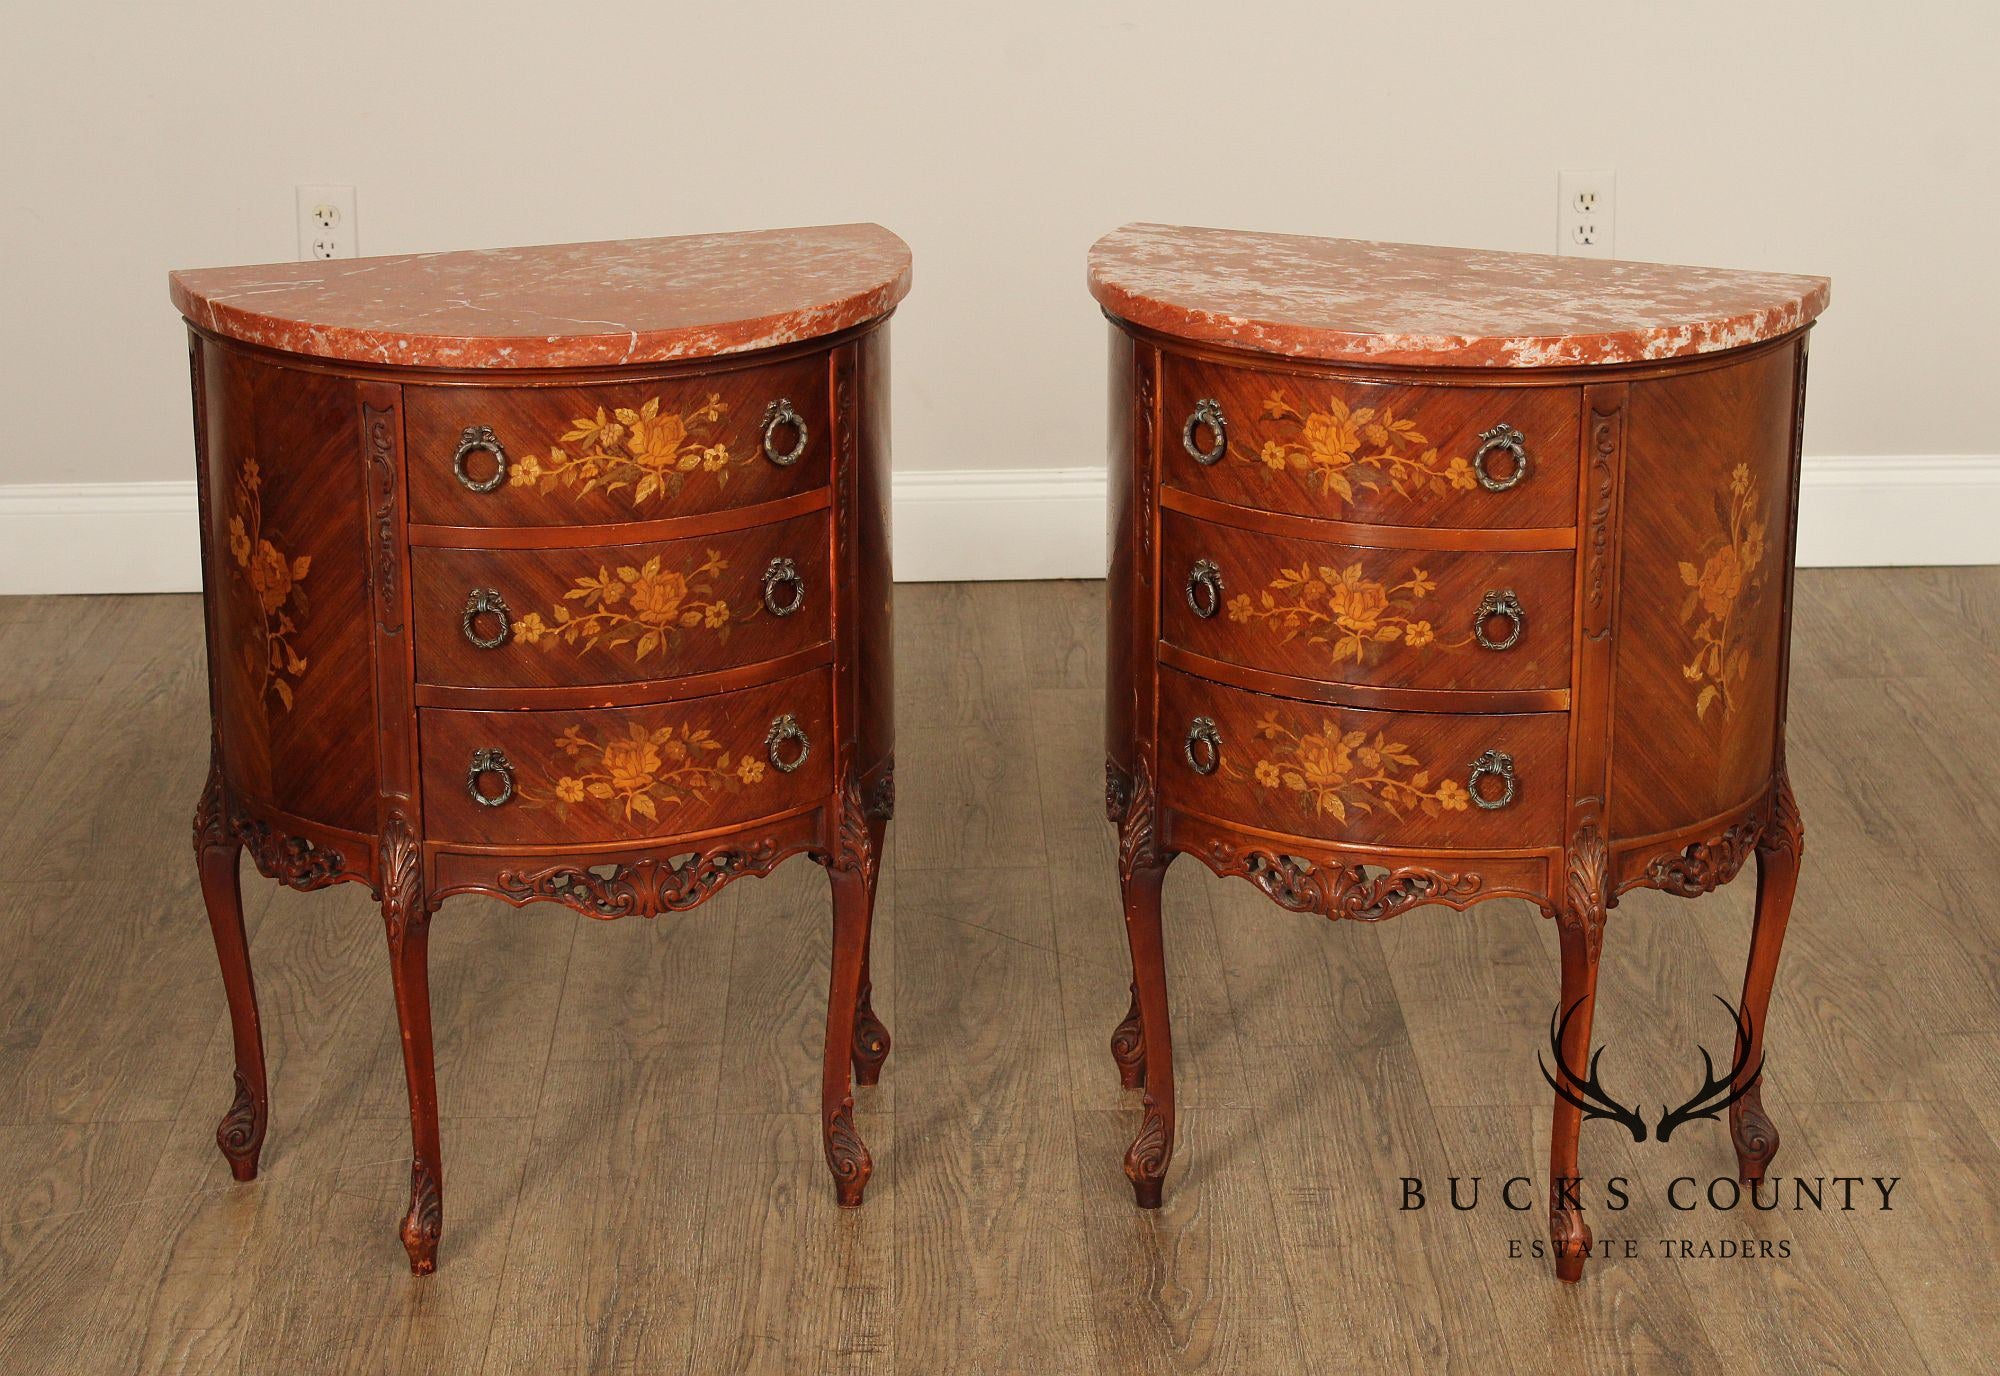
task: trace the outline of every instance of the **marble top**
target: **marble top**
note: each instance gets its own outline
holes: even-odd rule
[[[1089,290],[1111,316],[1178,337],[1283,356],[1380,364],[1521,368],[1657,360],[1736,348],[1781,335],[1811,322],[1829,303],[1827,278],[1137,223],[1107,234],[1090,250]]]
[[[169,279],[173,304],[193,323],[223,336],[292,353],[376,364],[486,369],[601,366],[731,354],[812,339],[882,316],[908,294],[911,254],[903,240],[876,224],[847,225],[177,271]]]

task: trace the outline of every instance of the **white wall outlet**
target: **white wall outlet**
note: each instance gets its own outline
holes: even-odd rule
[[[1608,170],[1596,171],[1560,171],[1558,175],[1558,231],[1557,252],[1562,255],[1607,258],[1615,257],[1614,217],[1615,213],[1615,172]]]
[[[301,185],[296,188],[298,236],[298,256],[300,260],[354,258],[358,253],[355,207],[355,188],[351,186]]]

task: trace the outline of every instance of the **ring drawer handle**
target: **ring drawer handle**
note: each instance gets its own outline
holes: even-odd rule
[[[762,448],[767,459],[779,466],[790,466],[802,456],[808,444],[808,426],[786,397],[768,403],[762,424]],[[784,425],[793,426],[795,433],[795,442],[789,451],[780,451],[773,446],[777,430]]]
[[[784,773],[796,772],[806,761],[810,752],[810,740],[792,714],[783,714],[771,723],[766,739],[767,755],[773,767]],[[795,742],[798,748],[796,755],[787,760],[780,749],[788,742]]]
[[[475,802],[485,807],[500,807],[512,799],[515,789],[514,768],[503,752],[495,747],[474,750],[467,778],[467,791]],[[498,776],[502,789],[497,795],[485,793],[480,784],[486,775]]]
[[[769,562],[763,574],[762,584],[764,605],[775,617],[786,617],[799,610],[805,595],[805,583],[793,561],[783,557],[774,557]],[[781,603],[777,600],[777,590],[788,585],[793,589],[789,601]]]
[[[1500,590],[1489,590],[1485,593],[1475,618],[1474,635],[1480,647],[1492,651],[1503,651],[1511,648],[1518,642],[1524,630],[1525,614],[1515,592],[1510,589]],[[1487,623],[1494,619],[1507,619],[1512,625],[1504,639],[1494,640],[1486,632]]]
[[[1188,765],[1199,775],[1210,775],[1216,771],[1221,761],[1222,741],[1215,722],[1211,717],[1201,716],[1192,720],[1184,744],[1184,752]],[[1197,746],[1202,747],[1202,753],[1197,753]]]
[[[1468,782],[1468,789],[1475,805],[1484,810],[1499,810],[1511,804],[1516,796],[1516,782],[1511,754],[1489,749],[1473,762]],[[1483,795],[1480,788],[1481,780],[1490,774],[1502,780],[1504,787],[1502,794],[1496,799],[1490,799]]]
[[[462,486],[475,493],[486,493],[496,489],[507,479],[508,463],[506,452],[490,426],[468,426],[463,430],[452,460],[455,476]],[[465,465],[466,460],[473,452],[485,451],[493,455],[495,463],[494,472],[487,480],[476,480],[470,476]]]
[[[472,589],[462,614],[462,629],[465,639],[480,650],[494,650],[507,643],[511,636],[511,612],[498,591],[491,589]],[[477,628],[477,620],[482,614],[498,617],[499,629],[492,637],[481,636]]]
[[[1487,491],[1500,492],[1513,488],[1528,474],[1529,460],[1522,432],[1503,422],[1481,433],[1481,447],[1475,453],[1472,464],[1479,482]],[[1497,451],[1505,451],[1513,457],[1513,469],[1507,476],[1495,479],[1485,465],[1488,455]]]
[[[1212,466],[1224,456],[1227,446],[1227,424],[1219,402],[1211,397],[1197,400],[1195,408],[1183,425],[1183,448],[1196,462],[1204,466]],[[1195,439],[1196,431],[1205,424],[1213,434],[1213,446],[1205,450],[1197,446]]]
[[[1214,561],[1203,559],[1197,561],[1188,574],[1185,587],[1186,599],[1191,610],[1199,619],[1213,619],[1222,605],[1224,588],[1221,570]]]

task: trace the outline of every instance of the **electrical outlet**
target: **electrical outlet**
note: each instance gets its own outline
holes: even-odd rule
[[[1557,252],[1563,256],[1614,258],[1615,172],[1608,170],[1596,171],[1560,171],[1558,177],[1558,225]]]
[[[300,260],[351,258],[358,255],[355,207],[355,189],[351,186],[301,185],[296,188],[298,236],[298,256]]]

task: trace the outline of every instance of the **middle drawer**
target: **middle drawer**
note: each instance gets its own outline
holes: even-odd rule
[[[1169,644],[1223,662],[1320,681],[1434,690],[1524,690],[1565,688],[1570,683],[1573,557],[1569,551],[1449,551],[1364,547],[1279,537],[1163,511],[1160,637]]]
[[[519,550],[418,547],[412,550],[416,672],[421,683],[459,687],[586,686],[681,677],[775,659],[826,641],[829,631],[827,516],[817,512],[779,523],[672,541],[597,547]]]

